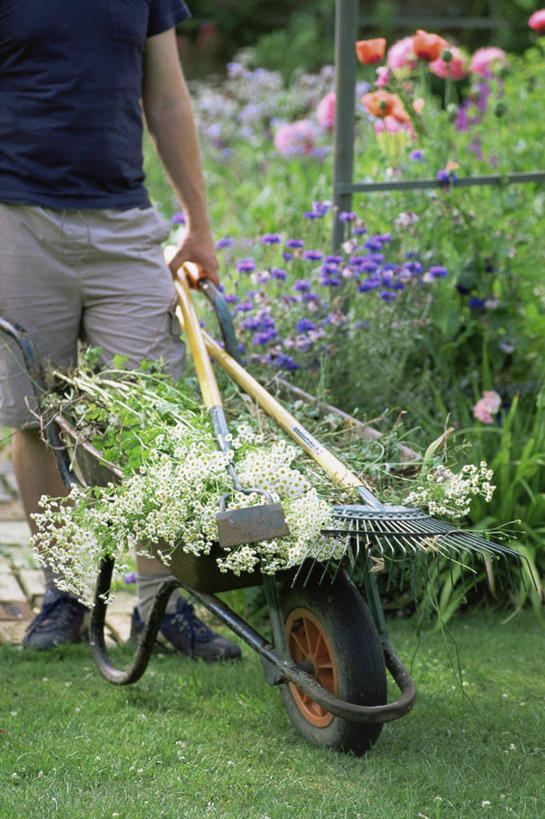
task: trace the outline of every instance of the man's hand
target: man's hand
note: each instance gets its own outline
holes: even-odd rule
[[[202,270],[202,274],[201,278],[209,278],[217,288],[220,283],[218,273],[219,266],[216,256],[214,245],[211,237],[201,237],[195,236],[190,232],[188,232],[169,264],[172,275],[175,276],[182,264],[187,261],[197,264]]]

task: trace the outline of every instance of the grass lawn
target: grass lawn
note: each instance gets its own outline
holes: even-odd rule
[[[363,759],[318,749],[303,742],[289,724],[277,691],[265,685],[258,657],[245,648],[241,665],[211,668],[171,655],[155,654],[143,679],[133,687],[115,688],[100,678],[85,644],[41,655],[3,646],[1,653],[0,727],[0,816],[20,819],[50,817],[271,817],[415,817],[545,817],[545,720],[544,629],[533,615],[525,612],[504,625],[499,614],[483,613],[461,616],[450,624],[448,632],[416,633],[411,621],[395,620],[390,624],[394,644],[416,679],[419,694],[413,713],[385,727],[375,748]],[[121,647],[112,653],[120,665],[128,660],[129,650]]]

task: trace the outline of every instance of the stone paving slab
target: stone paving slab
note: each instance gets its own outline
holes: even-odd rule
[[[28,525],[25,520],[20,519],[18,520],[4,520],[0,521],[0,546],[21,546],[19,547],[29,546],[30,542],[30,531]]]

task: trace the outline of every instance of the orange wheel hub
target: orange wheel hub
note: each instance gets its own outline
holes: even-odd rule
[[[336,661],[326,631],[321,623],[312,612],[305,608],[300,607],[293,610],[288,616],[285,627],[287,635],[290,654],[295,663],[311,662],[314,668],[314,678],[334,695],[338,695],[338,675]],[[324,728],[332,722],[334,715],[330,713],[290,682],[290,689],[295,702],[306,719],[314,726]]]

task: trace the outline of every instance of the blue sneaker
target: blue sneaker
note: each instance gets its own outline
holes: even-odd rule
[[[199,658],[208,663],[223,660],[234,660],[240,658],[241,652],[238,645],[215,632],[211,629],[196,616],[193,606],[184,597],[178,597],[175,613],[167,613],[163,616],[158,636],[163,638],[160,642],[166,642],[169,647],[180,653],[195,659]],[[144,629],[145,623],[140,617],[137,607],[134,607],[132,616],[130,641],[136,641]]]
[[[62,592],[54,590],[46,590],[41,610],[28,627],[22,643],[23,647],[42,650],[66,644],[76,643],[80,641],[85,630],[85,616],[88,610],[83,604]]]

